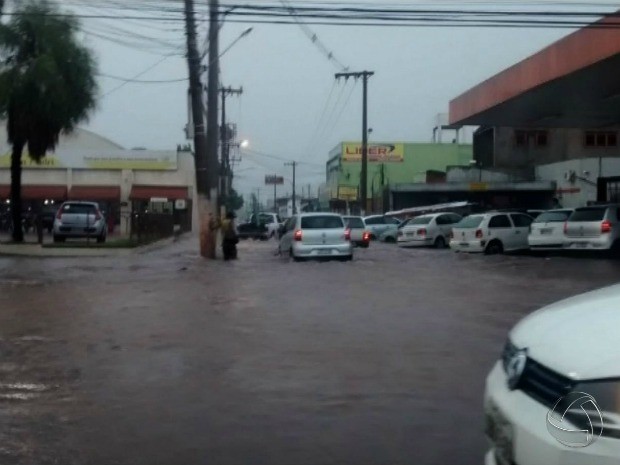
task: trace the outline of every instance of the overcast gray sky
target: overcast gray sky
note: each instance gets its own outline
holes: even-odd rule
[[[309,26],[336,57],[353,71],[370,70],[376,72],[369,82],[369,126],[374,129],[370,140],[427,142],[431,138],[434,119],[437,113],[446,112],[450,100],[474,85],[569,33],[569,29],[431,28],[413,28]],[[238,124],[240,138],[249,140],[252,149],[267,154],[307,162],[298,169],[298,182],[315,186],[324,180],[324,168],[329,150],[342,140],[355,140],[361,137],[361,83],[335,83],[334,74],[340,70],[322,54],[297,25],[255,25],[251,34],[237,43],[221,60],[222,84],[245,89],[242,97],[229,97],[227,107],[229,120]],[[123,82],[101,76],[99,80],[102,98],[87,127],[129,148],[139,146],[155,149],[173,149],[185,140],[183,129],[187,119],[187,82],[161,83],[130,83],[117,88]],[[137,79],[144,80],[182,79],[187,77],[183,24],[121,19],[85,19],[83,23],[87,41],[98,56],[100,73],[121,77],[133,77],[152,67]],[[275,173],[290,176],[290,170],[279,160],[253,154],[244,154],[236,180],[236,187],[245,194],[262,185],[265,173]],[[102,0],[97,7],[87,6],[87,0],[62,0],[73,12],[92,14],[123,14],[124,10],[112,9],[123,4],[117,0]],[[221,51],[250,26],[226,23],[221,30]],[[454,5],[458,2],[400,2],[409,5]],[[470,8],[489,8],[490,3],[460,2]],[[202,22],[199,31],[201,45],[206,33],[206,23]],[[534,8],[546,4],[557,6],[557,1],[538,1]],[[514,3],[494,2],[499,5],[517,8]],[[156,37],[158,41],[142,40],[139,36]],[[392,4],[396,2],[376,0],[374,4]],[[202,0],[200,12],[205,11],[206,0]]]

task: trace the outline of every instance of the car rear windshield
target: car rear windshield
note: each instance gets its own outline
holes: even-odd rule
[[[345,222],[346,222],[348,227],[351,228],[358,229],[362,229],[365,227],[362,219],[360,218],[345,218]]]
[[[458,228],[466,229],[469,228],[474,228],[478,227],[481,223],[483,219],[483,216],[470,216],[463,219],[453,227]]]
[[[301,222],[301,229],[330,229],[343,228],[343,222],[341,218],[337,216],[312,216],[308,217],[302,217]]]
[[[409,221],[408,225],[426,225],[430,223],[432,219],[432,217],[418,217]]]
[[[62,206],[63,213],[74,214],[90,214],[95,213],[96,209],[94,205],[86,204],[66,204]]]
[[[584,208],[575,210],[569,218],[569,222],[587,222],[602,221],[604,217],[606,211],[606,207],[601,207],[597,208]]]
[[[534,223],[544,223],[561,222],[565,222],[571,214],[571,211],[559,211],[555,212],[546,212],[538,215],[534,221]]]

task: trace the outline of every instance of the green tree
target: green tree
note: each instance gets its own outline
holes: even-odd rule
[[[97,91],[95,62],[90,50],[81,45],[77,35],[79,24],[75,17],[68,15],[59,15],[59,11],[44,0],[26,2],[19,6],[7,24],[0,24],[0,116],[7,120],[8,140],[12,147],[11,164],[11,205],[13,225],[21,225],[21,164],[22,152],[26,147],[30,157],[38,162],[50,151],[55,148],[61,133],[70,133],[95,108]],[[13,227],[13,239],[17,242],[23,241],[22,227]]]

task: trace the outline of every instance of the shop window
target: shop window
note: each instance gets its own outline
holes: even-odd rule
[[[608,131],[587,131],[585,134],[585,147],[616,147],[618,143],[617,133]]]
[[[531,140],[535,147],[546,147],[548,144],[548,131],[535,131],[515,130],[515,145],[518,147],[528,147]]]
[[[521,147],[527,146],[528,142],[528,138],[527,133],[526,131],[517,130],[516,132],[515,130],[515,142],[516,146]]]

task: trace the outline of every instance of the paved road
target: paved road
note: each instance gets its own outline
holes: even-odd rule
[[[510,327],[526,313],[557,299],[619,281],[620,263],[597,259],[468,256],[433,250],[401,250],[381,243],[360,251],[353,263],[294,263],[274,255],[274,243],[242,242],[239,262],[205,262],[197,256],[195,240],[185,239],[167,248],[143,255],[113,258],[0,258],[0,463],[8,465],[87,464],[151,465],[180,464],[326,465],[331,464],[480,464],[485,444],[482,432],[481,399],[485,374],[496,359]]]

